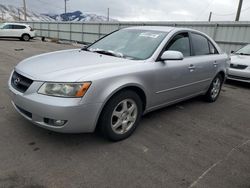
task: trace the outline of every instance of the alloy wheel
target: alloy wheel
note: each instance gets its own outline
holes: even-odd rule
[[[115,107],[111,117],[111,127],[113,131],[117,134],[124,134],[128,132],[133,126],[135,123],[137,119],[138,113],[138,109],[137,105],[135,101],[131,99],[126,99],[122,101]]]
[[[217,77],[213,82],[212,84],[213,86],[211,92],[211,97],[214,99],[217,97],[220,91],[221,87],[221,82],[220,78]]]

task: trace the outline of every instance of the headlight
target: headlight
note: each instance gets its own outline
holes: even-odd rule
[[[38,91],[39,94],[49,95],[50,96],[63,97],[67,97],[71,98],[76,97],[83,97],[84,95],[87,91],[91,84],[91,82],[86,82],[82,83],[45,83],[42,85]]]

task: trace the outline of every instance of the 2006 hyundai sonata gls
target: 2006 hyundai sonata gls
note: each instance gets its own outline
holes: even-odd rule
[[[114,32],[86,48],[61,51],[40,55],[24,60],[16,66],[10,77],[9,84],[12,102],[16,110],[27,119],[40,126],[54,131],[70,133],[85,132],[92,132],[98,127],[107,138],[117,141],[130,136],[136,128],[140,120],[141,115],[150,111],[190,98],[199,95],[204,95],[208,102],[213,102],[218,98],[222,84],[226,76],[229,59],[227,55],[223,53],[214,41],[203,33],[194,30],[165,27],[133,27]]]

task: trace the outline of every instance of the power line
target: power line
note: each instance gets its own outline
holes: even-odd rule
[[[196,18],[197,21],[204,13],[205,11],[206,10],[213,4],[215,0],[211,0],[206,7],[207,8],[205,8],[200,12]]]

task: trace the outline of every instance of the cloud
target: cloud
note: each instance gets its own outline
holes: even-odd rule
[[[214,13],[211,20],[226,20],[224,21],[234,20],[235,15],[237,9],[238,1],[234,0],[219,0],[221,1],[213,0],[167,0],[128,0],[124,1],[120,0],[69,0],[67,4],[68,4],[68,10],[71,11],[79,10],[83,12],[100,14],[101,15],[106,15],[108,7],[110,10],[110,17],[123,21],[193,21],[191,20],[200,21],[207,21],[209,13],[211,10]],[[64,11],[64,0],[58,0],[54,1],[48,0],[38,0],[34,1],[30,0],[27,2],[28,8],[35,11],[44,13],[48,12],[61,13]],[[1,3],[8,4],[12,4],[18,6],[22,6],[21,0],[0,0],[0,5]],[[250,9],[242,12],[241,20],[249,20],[250,14]],[[250,7],[250,2],[246,0],[243,4],[243,9],[249,7]]]

